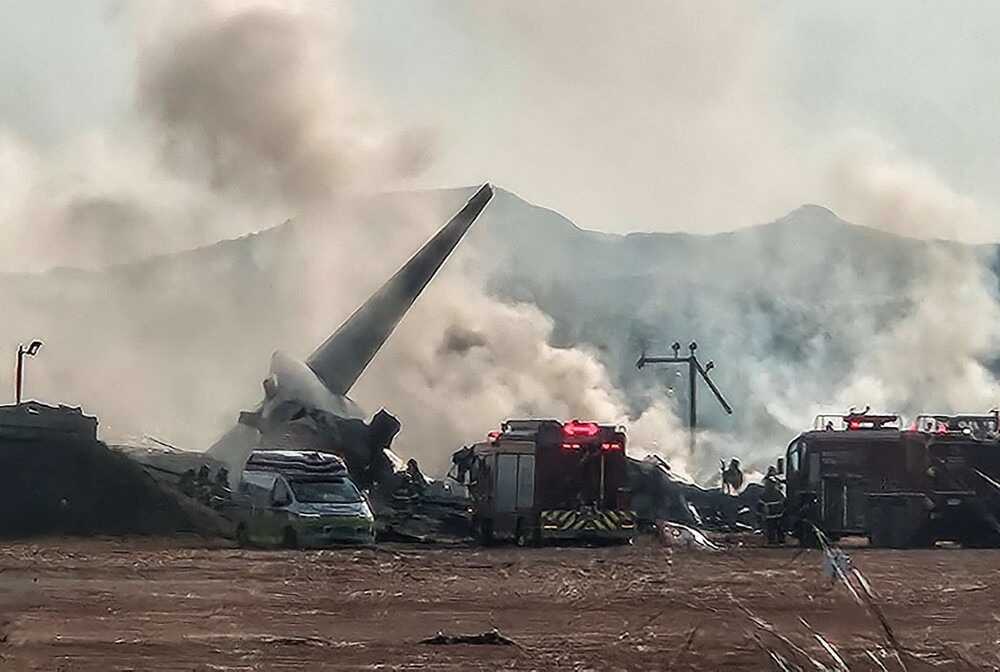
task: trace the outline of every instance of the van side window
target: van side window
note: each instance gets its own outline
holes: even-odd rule
[[[285,481],[281,478],[277,478],[274,484],[274,487],[272,493],[272,502],[281,501],[291,501],[291,493]]]
[[[241,477],[240,491],[250,497],[251,502],[257,506],[268,506],[270,501],[271,494],[277,477],[275,473],[249,471],[245,471]]]

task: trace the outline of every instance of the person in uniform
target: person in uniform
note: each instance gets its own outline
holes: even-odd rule
[[[780,479],[775,468],[770,466],[764,480],[764,489],[759,501],[759,509],[768,545],[780,545],[784,543],[783,517],[784,513],[785,497],[782,491]]]
[[[219,468],[216,474],[211,493],[213,502],[221,502],[229,499],[231,495],[229,484],[229,473],[227,468],[223,466]]]

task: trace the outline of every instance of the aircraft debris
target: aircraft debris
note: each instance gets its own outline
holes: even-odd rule
[[[681,548],[689,550],[722,551],[722,548],[713,542],[700,530],[678,523],[667,521],[658,521],[656,525],[660,540],[664,545],[674,548]]]
[[[485,645],[508,646],[519,646],[516,642],[502,634],[497,628],[491,629],[493,630],[478,634],[471,634],[449,635],[439,631],[435,636],[422,640],[418,643],[429,645]]]

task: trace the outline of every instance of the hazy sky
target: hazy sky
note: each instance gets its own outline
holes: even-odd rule
[[[995,121],[1000,115],[1000,60],[993,36],[1000,34],[1000,5],[988,2],[629,2],[458,2],[446,0],[383,0],[336,3],[300,2],[301,10],[338,23],[330,48],[331,69],[344,73],[375,102],[377,115],[432,138],[432,161],[419,177],[403,186],[451,186],[489,179],[537,203],[558,209],[584,227],[614,231],[679,229],[715,232],[770,220],[805,202],[823,203],[853,221],[924,236],[951,236],[976,240],[1000,238],[995,187],[1000,181],[1000,140]],[[0,0],[0,127],[44,148],[97,129],[106,133],[131,115],[138,38],[127,16],[144,14],[146,2]]]

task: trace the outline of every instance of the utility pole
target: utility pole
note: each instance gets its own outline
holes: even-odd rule
[[[715,366],[714,361],[709,361],[703,366],[696,354],[698,347],[697,343],[691,342],[688,347],[690,354],[684,357],[679,356],[681,346],[679,342],[674,342],[671,347],[673,351],[673,356],[654,356],[650,357],[643,353],[635,365],[641,370],[647,364],[688,364],[689,394],[689,450],[692,455],[696,447],[697,413],[697,377],[701,377],[709,387],[726,413],[732,415],[733,410],[708,374]]]
[[[26,349],[23,344],[19,344],[17,352],[15,379],[15,396],[16,404],[20,406],[22,399],[24,361],[24,357],[28,356],[32,357],[36,355],[43,344],[41,340],[34,340]]]

